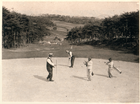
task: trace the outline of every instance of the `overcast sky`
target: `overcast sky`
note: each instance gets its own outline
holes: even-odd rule
[[[112,16],[116,14],[118,15],[123,13],[126,12],[136,11],[139,10],[139,3],[135,1],[135,2],[116,2],[118,1],[114,2],[106,1],[107,2],[87,1],[73,1],[69,2],[59,1],[34,1],[26,2],[22,0],[23,1],[10,1],[8,2],[4,1],[2,2],[2,6],[5,6],[7,9],[16,11],[17,12],[23,14],[32,15],[49,14],[58,14],[62,15],[77,16],[82,16],[97,17]]]

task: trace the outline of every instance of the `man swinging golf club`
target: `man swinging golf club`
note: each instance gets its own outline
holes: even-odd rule
[[[112,58],[107,59],[110,61],[108,62],[103,62],[107,64],[105,65],[108,65],[108,74],[109,78],[113,77],[113,74],[112,76],[111,72],[113,69],[117,70],[121,75],[122,71],[115,67],[113,62]]]
[[[49,57],[47,58],[46,67],[49,74],[47,77],[47,80],[52,81],[54,80],[52,80],[53,72],[53,67],[55,66],[53,62],[52,63],[52,59],[53,53],[49,53]]]

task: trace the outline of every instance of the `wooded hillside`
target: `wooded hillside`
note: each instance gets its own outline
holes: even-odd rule
[[[4,48],[19,47],[25,45],[27,43],[33,43],[34,41],[38,41],[43,39],[43,36],[48,35],[49,35],[49,32],[47,28],[45,27],[50,26],[54,26],[56,25],[47,18],[46,18],[39,16],[29,16],[22,14],[14,12],[15,11],[11,12],[6,8],[4,6],[2,9],[3,13],[2,18],[3,18],[2,29],[2,45]]]
[[[137,55],[139,52],[139,11],[136,12],[128,12],[121,15],[116,15],[112,17],[105,18],[102,22],[100,21],[94,21],[93,23],[89,23],[87,24],[83,27],[76,27],[71,29],[67,35],[67,38],[65,38],[73,43],[82,43],[86,41],[86,43],[90,43],[92,45],[96,44],[98,40],[98,42],[99,46],[100,44],[111,45],[115,47],[119,45],[120,46],[131,49],[133,49]],[[118,43],[114,43],[115,40]]]

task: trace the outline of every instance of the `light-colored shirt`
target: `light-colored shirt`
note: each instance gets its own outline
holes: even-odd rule
[[[91,60],[87,62],[87,69],[93,70],[92,69],[92,60]]]
[[[52,59],[48,58],[47,61],[50,65],[54,66],[54,63],[50,60]]]
[[[112,60],[111,62],[109,62],[107,63],[109,68],[113,68],[114,66],[114,64]]]
[[[73,52],[69,51],[68,56],[68,58],[71,58],[72,57],[72,53]]]
[[[72,57],[72,52],[70,51],[69,55],[70,53],[70,57]]]

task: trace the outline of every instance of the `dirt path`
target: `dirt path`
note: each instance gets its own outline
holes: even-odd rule
[[[52,58],[55,64],[57,59],[57,71],[55,67],[54,70],[54,74],[53,76],[54,82],[50,82],[46,81],[47,72],[45,62],[46,64],[46,58],[31,58],[29,59],[18,59],[2,60],[2,101],[5,102],[41,102],[89,102],[100,103],[98,102],[105,103],[121,103],[138,102],[139,100],[139,64],[137,63],[126,62],[120,61],[114,61],[115,65],[122,70],[122,74],[117,73],[115,70],[111,72],[114,76],[112,79],[108,78],[107,73],[107,66],[103,62],[107,60],[97,59],[93,59],[93,69],[95,74],[92,78],[92,81],[87,81],[86,73],[86,69],[84,65],[83,66],[83,61],[88,59],[82,58],[76,58],[74,68],[69,68],[68,65],[68,59],[66,58]]]

